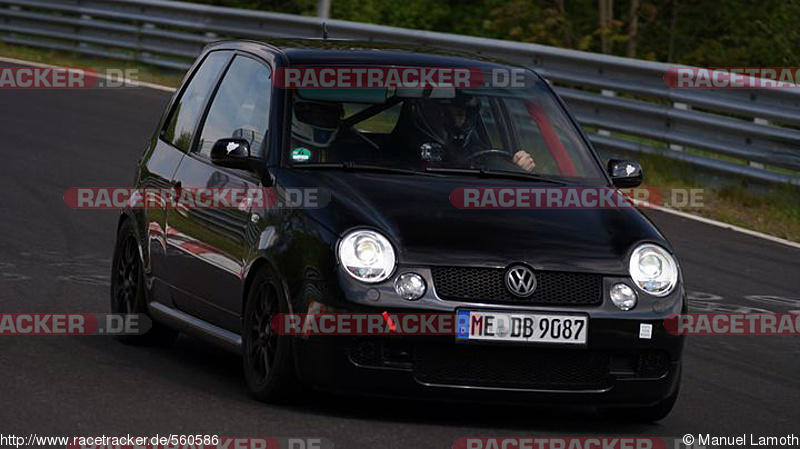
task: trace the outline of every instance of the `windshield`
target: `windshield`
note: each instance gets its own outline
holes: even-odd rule
[[[292,127],[288,159],[295,166],[361,166],[382,167],[423,172],[467,173],[471,170],[522,175],[603,184],[607,181],[592,154],[548,87],[541,79],[528,72],[521,87],[434,88],[428,89],[295,89],[292,98]]]

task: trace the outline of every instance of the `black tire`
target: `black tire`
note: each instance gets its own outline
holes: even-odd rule
[[[677,400],[680,389],[681,375],[679,371],[678,376],[678,384],[673,394],[655,405],[638,407],[618,407],[600,408],[599,411],[605,418],[616,421],[636,423],[653,423],[661,420],[667,417],[672,410]]]
[[[249,393],[258,400],[273,403],[284,403],[294,398],[297,390],[297,382],[294,367],[292,346],[290,336],[277,334],[270,325],[272,318],[278,313],[289,313],[281,284],[275,275],[265,267],[255,274],[248,291],[242,330],[243,359],[244,371]]]
[[[129,314],[143,314],[149,316],[147,309],[143,270],[138,243],[131,221],[127,219],[121,226],[118,233],[112,263],[110,298],[112,313]],[[152,320],[152,326],[147,333],[139,335],[119,335],[115,337],[123,343],[137,345],[156,346],[169,345],[178,335],[178,331],[174,330]]]

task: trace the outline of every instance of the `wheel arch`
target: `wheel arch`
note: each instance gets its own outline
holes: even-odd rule
[[[125,210],[121,212],[117,222],[116,233],[117,235],[125,223],[130,222],[137,241],[140,257],[145,274],[145,276],[149,276],[151,267],[150,260],[149,248],[147,241],[146,229],[142,229],[140,225],[141,220],[137,220],[132,211]]]
[[[249,266],[246,273],[241,296],[241,312],[240,316],[243,321],[244,313],[249,293],[253,280],[260,271],[265,270],[269,270],[278,280],[281,286],[283,293],[283,298],[290,313],[292,313],[293,308],[289,296],[289,287],[284,277],[280,275],[281,272],[278,268],[276,263],[267,256],[263,255],[254,259]]]

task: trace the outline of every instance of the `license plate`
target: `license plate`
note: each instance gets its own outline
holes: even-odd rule
[[[498,341],[528,343],[543,343],[581,345],[586,345],[587,339],[588,317],[580,315],[550,314],[518,312],[480,311],[458,310],[457,315],[457,341],[478,341],[489,342]]]

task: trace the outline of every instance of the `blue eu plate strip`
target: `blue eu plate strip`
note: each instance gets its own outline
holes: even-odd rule
[[[457,311],[456,330],[456,338],[463,339],[469,338],[469,323],[470,311]]]

